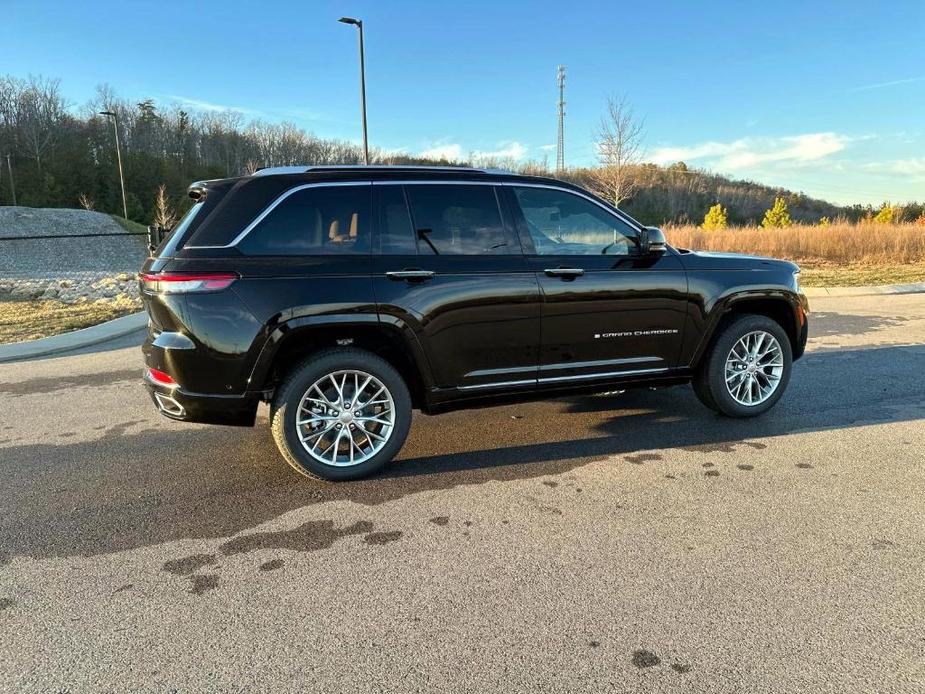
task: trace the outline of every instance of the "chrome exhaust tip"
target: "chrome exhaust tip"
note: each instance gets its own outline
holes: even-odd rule
[[[156,392],[155,391],[154,397],[161,412],[176,417],[181,417],[185,415],[185,409],[180,403],[171,396]]]

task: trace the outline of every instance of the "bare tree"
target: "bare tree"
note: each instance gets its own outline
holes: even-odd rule
[[[642,143],[644,136],[644,122],[638,119],[624,98],[609,97],[607,105],[607,112],[602,118],[595,134],[599,166],[591,171],[594,191],[617,207],[625,200],[629,199],[637,189],[636,170],[642,159]]]
[[[81,192],[78,196],[78,202],[82,208],[88,211],[93,211],[95,208],[95,203],[92,197],[86,193]]]
[[[176,214],[170,204],[166,191],[166,185],[161,184],[158,189],[155,199],[155,212],[153,222],[154,226],[163,229],[172,229],[176,221]]]

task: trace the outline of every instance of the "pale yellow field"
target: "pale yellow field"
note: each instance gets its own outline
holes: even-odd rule
[[[827,226],[795,225],[777,230],[752,227],[731,228],[718,231],[706,231],[694,226],[665,226],[664,231],[673,246],[698,250],[737,252],[783,258],[799,263],[803,269],[802,282],[808,286],[851,286],[918,282],[925,281],[925,227],[911,224],[893,225],[864,223],[860,224],[834,224]]]

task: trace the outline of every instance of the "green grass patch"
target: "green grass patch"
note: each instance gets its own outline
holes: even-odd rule
[[[114,214],[108,215],[127,232],[134,233],[147,234],[147,227],[144,225],[139,223]]]

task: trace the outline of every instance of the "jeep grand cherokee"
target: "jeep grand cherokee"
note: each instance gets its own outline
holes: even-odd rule
[[[780,399],[806,342],[808,304],[798,285],[798,266],[785,261],[739,255],[694,252],[671,247],[657,228],[646,227],[579,187],[557,180],[477,169],[429,167],[302,167],[265,169],[251,176],[194,183],[188,191],[195,205],[144,265],[139,281],[150,320],[144,347],[145,382],[159,411],[170,419],[253,426],[258,402],[269,402],[272,433],[284,459],[301,474],[335,480],[363,477],[384,465],[399,451],[408,433],[413,407],[431,415],[452,409],[571,393],[690,383],[705,406],[730,417],[751,417],[767,411]]]

